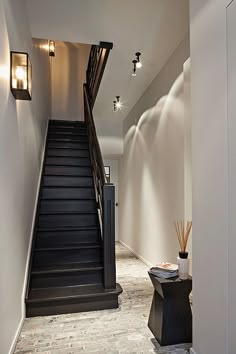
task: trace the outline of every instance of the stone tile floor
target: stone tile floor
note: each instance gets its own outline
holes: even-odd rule
[[[135,354],[157,353],[160,354],[184,354],[189,353],[190,344],[165,347],[160,347],[158,343],[154,338],[147,325],[153,291],[151,283],[147,274],[147,266],[145,265],[121,245],[117,243],[117,273],[118,281],[123,288],[123,292],[120,298],[120,305],[119,309],[73,314],[26,319],[14,353],[19,354],[41,353],[44,354],[75,354],[79,353],[120,354],[124,353]]]

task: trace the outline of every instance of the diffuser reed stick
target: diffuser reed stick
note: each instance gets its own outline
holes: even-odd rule
[[[187,221],[186,227],[184,221],[175,221],[174,224],[180,247],[181,251],[185,253],[186,251],[189,236],[192,226],[192,221]]]

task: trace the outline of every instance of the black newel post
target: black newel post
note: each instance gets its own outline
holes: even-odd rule
[[[116,289],[116,276],[115,253],[115,188],[113,184],[105,184],[103,187],[103,231],[104,253],[104,285],[105,289]]]

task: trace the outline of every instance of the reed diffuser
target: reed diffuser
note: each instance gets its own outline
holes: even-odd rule
[[[179,221],[181,222],[176,221],[178,222],[174,222],[174,224],[179,243],[180,247],[179,258],[178,256],[177,260],[179,271],[179,275],[180,279],[188,279],[189,267],[189,263],[188,252],[186,252],[187,245],[190,233],[192,226],[192,221],[187,221],[186,226],[184,221]]]

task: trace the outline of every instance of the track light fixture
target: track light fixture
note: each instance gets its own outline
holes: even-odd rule
[[[121,107],[120,96],[116,96],[116,101],[117,99],[116,104],[116,106],[119,110]]]
[[[141,53],[140,52],[136,52],[135,55],[136,55],[136,59],[137,61],[136,66],[138,69],[142,67],[142,62],[140,60]]]
[[[113,109],[115,113],[117,110],[122,108],[122,103],[120,101],[120,96],[116,96],[116,101],[113,101]]]
[[[133,69],[133,71],[132,76],[136,76],[137,60],[133,60],[132,62],[134,66]]]

